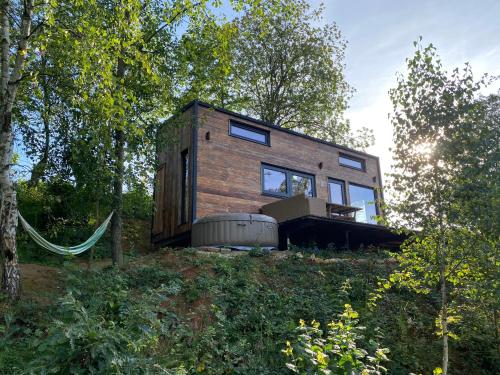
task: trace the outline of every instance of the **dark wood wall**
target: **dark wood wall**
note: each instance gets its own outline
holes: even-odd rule
[[[155,178],[155,208],[152,231],[152,242],[161,243],[168,239],[185,233],[190,230],[192,221],[191,212],[192,193],[191,188],[193,175],[191,166],[193,158],[192,133],[192,127],[194,106],[181,115],[168,121],[162,128],[158,137],[158,167]],[[190,162],[189,166],[187,196],[188,206],[188,215],[186,223],[181,223],[181,199],[183,178],[182,177],[181,154],[187,148]]]
[[[259,213],[260,206],[281,199],[262,195],[261,174],[261,164],[265,163],[306,173],[315,176],[316,196],[328,201],[328,177],[345,181],[347,203],[349,200],[348,182],[375,188],[381,188],[379,165],[376,157],[347,150],[268,127],[259,123],[200,105],[197,117],[197,138],[194,143],[192,138],[196,104],[192,105],[180,116],[167,122],[163,128],[168,133],[163,137],[174,141],[167,145],[161,145],[161,134],[158,158],[158,168],[155,179],[155,211],[153,219],[152,238],[153,243],[166,243],[171,239],[190,232],[192,220],[212,214],[231,212]],[[194,144],[196,143],[196,162],[195,205],[196,217],[192,217],[192,190],[188,189],[189,214],[187,223],[180,225],[181,189],[182,177],[181,152],[188,149],[190,158],[189,187],[193,181],[193,172],[192,167]],[[229,124],[230,120],[260,128],[270,131],[271,146],[264,145],[229,136]],[[344,167],[339,165],[339,153],[365,159],[366,172]]]
[[[226,212],[241,212],[258,213],[261,206],[281,198],[262,195],[261,180],[261,164],[266,163],[307,173],[315,176],[317,197],[328,200],[328,177],[345,181],[346,185],[347,202],[349,202],[348,182],[359,184],[375,188],[380,188],[380,179],[378,159],[368,155],[362,155],[275,129],[270,130],[271,147],[229,136],[229,123],[230,119],[269,131],[269,127],[209,108],[200,105],[199,116],[197,190],[197,217]],[[340,153],[365,159],[366,172],[340,166],[338,159]],[[210,132],[210,140],[206,139],[206,132]],[[318,166],[322,162],[322,169]]]

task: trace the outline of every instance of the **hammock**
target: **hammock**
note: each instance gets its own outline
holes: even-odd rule
[[[36,231],[22,216],[19,211],[18,215],[22,225],[24,229],[37,244],[46,249],[57,254],[64,255],[76,255],[84,252],[91,248],[100,238],[104,234],[111,219],[113,214],[113,212],[108,216],[104,222],[100,225],[89,239],[79,245],[69,247],[61,246],[53,244],[41,237]]]

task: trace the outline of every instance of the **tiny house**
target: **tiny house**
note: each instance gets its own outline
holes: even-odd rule
[[[193,221],[211,215],[225,213],[263,213],[278,218],[280,234],[280,245],[283,249],[290,242],[300,244],[314,242],[324,244],[335,243],[339,246],[354,246],[392,242],[398,239],[386,227],[376,224],[375,216],[381,215],[382,187],[379,159],[375,156],[312,137],[198,101],[193,101],[182,109],[181,113],[165,123],[164,127],[176,141],[166,145],[159,141],[154,193],[155,205],[151,237],[154,245],[189,245]],[[315,211],[301,211],[297,209],[301,203],[305,207],[316,207]]]

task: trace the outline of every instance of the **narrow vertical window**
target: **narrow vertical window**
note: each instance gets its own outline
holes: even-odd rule
[[[181,224],[187,223],[189,214],[188,212],[189,206],[189,156],[188,149],[181,152],[181,168],[182,172],[181,177],[181,188],[180,223]]]
[[[342,205],[346,205],[345,204],[344,182],[339,180],[332,179],[328,179],[329,195],[329,201],[330,203],[334,203]]]

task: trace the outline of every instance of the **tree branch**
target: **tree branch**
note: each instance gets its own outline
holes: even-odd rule
[[[154,37],[168,26],[174,22],[175,22],[177,18],[184,14],[190,9],[186,5],[182,10],[176,13],[171,19],[167,21],[160,27],[144,39],[144,43],[147,43]],[[192,5],[191,9],[193,9],[202,4],[199,2]]]

